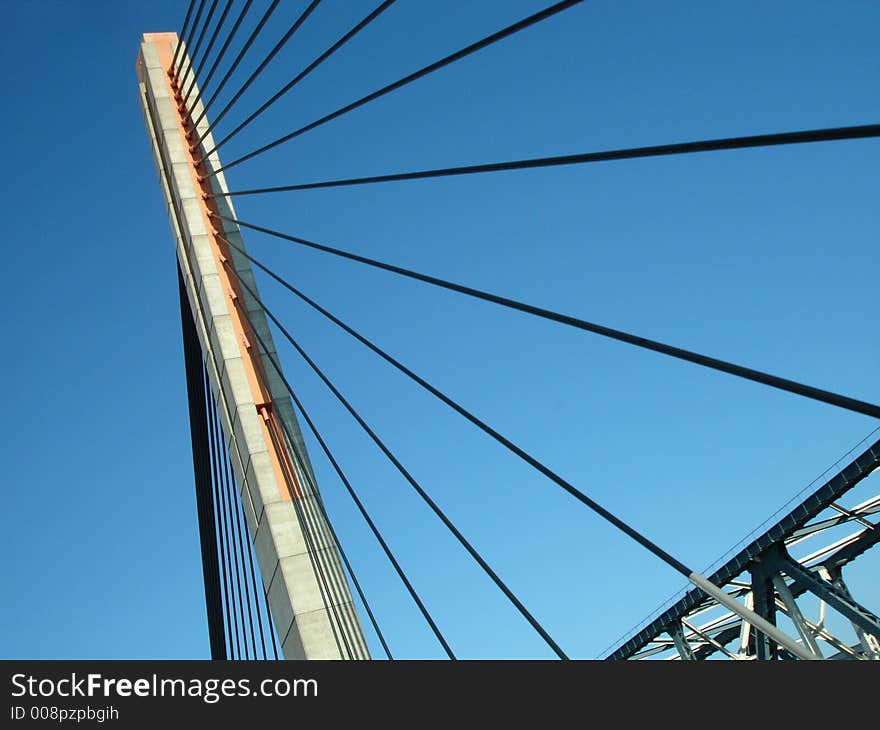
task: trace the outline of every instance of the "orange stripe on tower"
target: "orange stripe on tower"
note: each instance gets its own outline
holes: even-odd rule
[[[211,219],[208,207],[214,203],[205,197],[203,193],[211,193],[207,181],[200,183],[199,178],[204,176],[206,171],[189,149],[187,138],[194,131],[191,117],[185,118],[181,112],[181,97],[178,89],[172,84],[169,72],[177,39],[177,33],[144,33],[143,42],[154,45],[165,73],[165,81],[170,97],[176,101],[178,106],[176,120],[189,162],[189,169],[194,189],[200,191],[197,200],[225,296],[227,310],[231,320],[253,399],[257,410],[264,439],[269,448],[269,454],[281,498],[285,500],[302,499],[302,492],[287,450],[283,448],[283,439],[269,389],[266,383],[264,366],[257,349],[252,347],[250,343],[255,341],[250,326],[240,313],[233,299],[242,295],[237,282],[226,270],[224,261],[230,260],[228,248],[222,240]]]

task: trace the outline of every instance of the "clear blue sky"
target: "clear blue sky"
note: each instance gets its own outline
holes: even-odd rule
[[[172,242],[139,110],[134,64],[140,32],[179,29],[186,2],[91,0],[4,3],[3,217],[5,276],[3,491],[0,532],[5,589],[0,608],[0,656],[61,658],[208,656]],[[239,199],[240,217],[875,402],[880,400],[876,315],[878,142],[872,139]],[[869,0],[746,2],[593,0],[229,172],[232,188],[718,137],[878,122],[880,5]],[[873,420],[286,245],[263,235],[245,235],[251,251],[690,565],[702,569],[877,425]],[[681,585],[682,579],[264,279],[263,296],[572,657],[593,657]],[[547,657],[548,651],[280,339],[287,370],[452,644],[462,657]],[[230,159],[543,7],[546,0],[403,0],[221,153]],[[393,649],[403,658],[443,655],[315,448],[311,452],[329,509]],[[219,127],[227,131],[373,7],[371,0],[326,0]],[[260,59],[306,3],[285,0],[248,59]]]

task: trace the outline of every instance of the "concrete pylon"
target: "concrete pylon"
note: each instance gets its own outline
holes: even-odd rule
[[[229,452],[249,534],[260,569],[275,629],[286,659],[369,659],[369,655],[333,537],[318,502],[317,488],[288,393],[271,359],[276,351],[264,313],[253,297],[239,287],[238,277],[256,293],[257,289],[248,260],[225,242],[245,248],[238,226],[211,216],[212,212],[236,218],[229,198],[207,200],[203,194],[227,192],[222,172],[201,182],[198,177],[221,167],[216,152],[199,165],[200,151],[214,148],[210,132],[193,156],[189,145],[207,131],[210,122],[202,118],[194,135],[191,122],[202,113],[201,100],[188,110],[181,108],[169,70],[178,41],[176,33],[150,33],[143,36],[137,61],[140,101],[174,239],[177,257],[224,435],[230,446]],[[184,77],[190,62],[184,48],[177,62]],[[199,98],[199,89],[194,86],[188,104]]]

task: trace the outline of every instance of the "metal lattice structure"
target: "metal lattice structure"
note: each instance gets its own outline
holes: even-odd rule
[[[715,584],[724,587],[728,595],[775,623],[781,614],[787,618],[795,639],[804,644],[818,658],[841,659],[880,659],[880,621],[876,615],[856,601],[844,580],[844,569],[880,541],[880,523],[871,517],[880,511],[880,485],[872,481],[876,494],[847,508],[839,503],[880,465],[879,440],[708,577]],[[608,654],[609,660],[658,658],[690,660],[714,658],[745,659],[794,658],[740,617],[701,592],[693,590]],[[836,612],[851,628],[858,642],[854,643],[841,638],[826,621],[826,609]],[[815,620],[809,620],[797,602],[811,596],[819,600],[819,609]],[[839,527],[854,530],[838,537]]]

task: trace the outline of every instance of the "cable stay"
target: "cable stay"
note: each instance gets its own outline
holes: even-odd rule
[[[442,634],[421,598],[411,583],[363,504],[348,478],[345,474],[303,405],[289,383],[274,355],[269,355],[270,362],[282,381],[286,390],[339,477],[383,551],[431,629],[450,659],[456,659],[447,641]],[[252,333],[265,352],[269,352],[264,340],[250,322],[249,315],[241,306],[236,304],[248,323]]]
[[[350,260],[482,300],[585,331],[689,362],[864,415],[880,419],[880,406],[825,390],[704,355],[574,317],[407,269],[298,237],[292,236],[210,211],[211,216],[309,248]]]
[[[287,424],[284,419],[279,419],[287,442],[292,447],[289,449],[300,468],[300,472],[308,483],[317,506],[323,518],[342,560],[360,598],[378,638],[388,659],[393,660],[393,656],[368,600],[363,590],[351,563],[333,526],[321,496],[309,470],[302,462],[299,452],[292,446],[295,442]],[[249,317],[242,315],[258,342],[263,349],[275,369],[280,373],[280,368],[263,339],[251,324]],[[304,515],[301,521],[308,524]],[[351,649],[348,656],[352,658]],[[313,543],[313,551],[317,549]],[[295,503],[300,501],[294,498]]]
[[[194,55],[190,53],[189,49],[196,34],[196,30],[199,25],[200,18],[205,5],[206,0],[200,0],[194,20],[184,45],[187,47],[188,62],[184,73],[184,77],[191,69]],[[180,68],[175,68],[172,80],[172,84],[178,84],[182,83],[183,79]]]
[[[269,638],[275,659],[279,659],[278,650],[269,618],[268,597],[266,590],[260,580],[260,594],[258,594],[255,561],[251,542],[244,529],[239,528],[245,546],[247,550],[247,564],[249,569],[250,581],[253,594],[255,598],[255,606],[258,622],[263,655],[263,659],[269,659],[268,655],[262,616],[264,610],[267,618]],[[229,447],[223,442],[223,447],[226,455],[225,466],[230,484],[235,484],[229,452]],[[237,524],[245,519],[242,513],[243,507],[240,497],[236,503],[236,518]],[[262,607],[256,597],[261,594],[263,601]]]
[[[196,68],[192,78],[190,84],[183,97],[183,103],[185,106],[195,86],[197,80],[200,75],[202,70],[208,59],[222,27],[227,17],[234,0],[227,0],[226,4],[210,37],[203,56]]]
[[[179,271],[181,317],[190,406],[191,429],[194,441],[193,451],[196,468],[197,495],[205,579],[205,587],[212,658],[250,658],[247,637],[249,636],[253,658],[258,658],[254,614],[259,629],[263,658],[268,658],[263,627],[262,612],[269,618],[268,599],[263,589],[261,606],[251,545],[242,528],[243,516],[241,502],[235,492],[229,452],[224,441],[219,415],[221,406],[229,413],[229,404],[222,389],[215,397],[211,387],[206,358],[210,358],[212,368],[219,373],[214,352],[201,353],[193,313],[187,303],[182,276]],[[270,638],[274,655],[279,658],[270,626]],[[253,601],[247,581],[249,572]],[[244,599],[241,593],[242,581],[245,589]]]
[[[238,615],[236,610],[237,604],[233,601],[234,582],[229,534],[229,526],[226,519],[225,504],[225,495],[220,486],[219,474],[217,464],[215,435],[214,430],[211,426],[215,419],[213,396],[208,375],[206,369],[205,374],[205,383],[208,414],[208,427],[214,486],[214,504],[217,522],[220,526],[220,534],[218,538],[218,548],[221,554],[221,560],[224,572],[223,579],[224,600],[227,622],[226,632],[229,643],[229,657],[237,660],[241,655],[238,627]]]
[[[700,573],[693,570],[509,438],[234,243],[224,238],[221,220],[307,248],[630,345],[873,418],[880,418],[880,405],[858,399],[514,299],[244,221],[209,209],[217,239],[243,256],[313,310],[345,332],[672,569],[797,659],[821,658]],[[213,393],[206,360],[197,363],[192,341],[187,359],[187,383],[203,381],[189,393],[194,457],[204,465],[196,476],[204,576],[212,652],[234,659],[268,658],[264,611],[273,654],[277,660],[286,639],[274,632],[266,588],[260,583],[263,604],[259,598],[256,560],[232,463],[232,434],[227,444],[220,413],[231,414],[223,387]],[[880,137],[880,124],[858,125],[683,142],[321,180],[202,194],[204,200],[547,168],[635,159]],[[357,658],[361,641],[351,642],[344,628],[348,619],[337,597],[346,577],[322,562],[321,550],[335,546],[388,659],[395,659],[334,527],[312,474],[284,417],[267,430],[271,449],[292,455],[281,469],[340,657]],[[322,2],[311,0],[199,136],[197,129],[276,10],[280,0],[272,0],[194,121],[186,138],[199,165],[248,126],[397,1],[384,0],[207,151],[196,151]],[[228,257],[220,256],[220,262],[393,466],[559,659],[569,659],[566,653],[342,393],[241,276]],[[190,0],[168,72],[181,114],[197,108],[254,1],[246,0],[192,101],[187,106],[230,13],[234,0],[227,0],[216,24],[212,25],[220,0]],[[198,177],[201,183],[465,58],[580,4],[584,0],[562,0],[306,124]],[[279,355],[268,348],[240,297],[232,294],[233,305],[263,351],[258,370],[271,363],[289,396],[448,658],[457,657],[280,367]],[[219,373],[214,352],[208,351],[215,373]],[[193,406],[203,388],[204,402]]]
[[[212,197],[238,196],[297,191],[392,182],[561,166],[630,159],[807,143],[880,137],[880,124],[863,125],[696,141],[634,148],[592,152],[454,167],[333,180],[233,191],[213,195]]]
[[[374,10],[313,61],[309,65],[222,139],[210,150],[206,152],[200,157],[204,160],[252,122],[332,55],[393,4],[397,0],[385,0],[380,4]],[[195,151],[197,145],[193,145],[190,151]]]
[[[192,77],[192,82],[195,82],[194,66],[207,30],[211,22],[212,18],[217,6],[218,0],[212,0],[208,14],[200,31],[194,47],[189,56],[190,63],[180,81],[181,88],[186,81],[188,75]]]
[[[178,42],[173,55],[170,67],[172,71],[170,73],[175,69],[180,52],[183,46],[182,39],[186,34],[188,29],[192,11],[195,5],[195,0],[190,0],[181,30],[178,36]]]
[[[250,584],[253,588],[253,606],[259,628],[264,659],[268,659],[265,643],[253,553],[249,538],[244,535],[240,513],[243,507],[234,487],[230,455],[225,443],[219,417],[220,400],[228,414],[229,405],[222,390],[215,398],[210,382],[206,365],[202,362],[206,404],[206,425],[213,467],[214,503],[215,519],[220,529],[216,548],[221,555],[223,594],[226,616],[229,658],[250,658],[247,639],[250,635],[253,654],[257,658],[255,630],[247,577],[250,572]],[[270,625],[269,629],[274,658],[278,659],[278,648]],[[268,597],[264,588],[262,592],[263,608],[269,618]],[[217,362],[212,351],[210,355],[214,367],[217,372]],[[244,582],[246,599],[242,599],[241,590]],[[247,559],[244,551],[247,544]]]
[[[389,660],[395,660],[373,611],[347,555],[343,548],[337,533],[330,520],[325,506],[311,478],[307,477],[312,487],[316,502],[328,528],[334,543],[351,578],[356,591],[359,596],[383,650]],[[289,442],[293,441],[284,423],[284,430]],[[270,359],[275,364],[273,355],[269,355]]]
[[[287,450],[292,454],[299,468],[299,472],[310,487],[316,504],[322,516],[350,577],[369,617],[370,621],[389,660],[394,658],[349,559],[331,522],[325,506],[310,471],[303,462],[299,453],[293,446],[295,441],[285,420],[279,419],[287,444],[291,447]],[[242,312],[243,318],[270,361],[283,380],[284,376],[280,372],[280,367],[258,331],[253,327],[247,314]],[[305,531],[310,531],[310,523],[301,507],[300,500],[291,494],[294,505],[298,512],[298,518]],[[311,536],[311,551],[317,553],[317,540]],[[284,448],[280,442],[273,442],[275,448]],[[323,570],[316,560],[316,571]],[[353,658],[350,647],[348,647],[349,658]],[[337,621],[341,624],[341,619],[336,615]]]
[[[411,370],[302,292],[242,249],[224,238],[225,242],[316,311],[356,339],[421,387],[450,407],[518,457],[562,488],[579,501],[626,533],[663,560],[680,571],[686,570],[684,566],[605,509],[572,484],[556,473],[543,463],[497,431],[457,402]]]
[[[221,570],[217,538],[219,526],[215,518],[213,481],[211,470],[210,447],[207,425],[207,408],[205,392],[205,370],[195,325],[190,311],[182,275],[178,267],[179,298],[187,396],[189,405],[189,416],[200,546],[207,624],[211,659],[228,659],[223,602],[223,589],[220,578],[226,574]]]
[[[250,295],[309,366],[353,417],[374,442],[441,520],[557,655],[560,659],[569,659],[558,645],[503,582],[418,483],[293,337],[246,283],[235,273],[237,281]],[[700,590],[740,616],[800,659],[811,660],[817,658],[806,649],[753,610],[741,604],[701,574],[691,569],[622,520],[582,493],[580,500],[608,522],[630,537],[685,577]]]
[[[262,61],[214,119],[211,126],[216,126],[264,69],[285,45],[318,6],[322,0],[313,0],[300,15],[284,35]],[[210,131],[206,131],[194,144],[195,147],[203,141]]]
[[[223,171],[261,154],[387,94],[493,44],[530,27],[584,1],[585,0],[564,0],[505,28],[396,81],[302,127],[208,173],[205,177],[211,177]]]
[[[240,635],[244,659],[251,659],[248,647],[248,638],[250,638],[254,658],[256,658],[256,648],[247,582],[243,580],[244,575],[243,552],[241,548],[240,532],[237,533],[233,518],[233,501],[235,497],[225,476],[225,469],[222,463],[222,439],[218,413],[218,403],[214,402],[212,392],[211,404],[213,415],[210,421],[212,432],[212,436],[217,454],[218,486],[222,494],[221,500],[228,532],[232,552],[231,569],[233,573],[236,592],[236,607],[241,629]],[[241,594],[244,583],[245,595]]]
[[[330,625],[340,656],[347,655],[347,659],[354,659],[354,653],[346,635],[336,627],[343,627],[343,622],[339,612],[339,607],[333,598],[329,577],[325,568],[318,556],[318,541],[315,536],[313,526],[305,513],[301,499],[297,496],[297,486],[292,482],[293,476],[288,474],[285,469],[283,475],[307,549],[307,553],[311,566],[318,578],[321,597],[324,608],[333,618]],[[272,446],[277,452],[281,453],[284,447],[273,430],[269,429]]]
[[[257,658],[256,637],[248,583],[243,544],[245,540],[241,530],[240,505],[233,491],[228,472],[221,469],[219,452],[223,443],[213,397],[209,397],[209,410],[211,421],[211,450],[215,483],[219,494],[219,501],[215,505],[223,527],[223,538],[218,545],[224,556],[225,568],[224,579],[230,586],[234,583],[237,597],[235,601],[231,593],[227,594],[227,606],[231,606],[233,634],[230,638],[230,651],[234,657]],[[325,608],[333,617],[331,627],[340,655],[353,659],[355,655],[344,631],[339,631],[344,624],[339,607],[333,599],[331,580],[319,558],[317,544],[312,525],[298,499],[292,499],[293,505],[306,544],[308,556],[319,583],[319,591]],[[343,557],[368,613],[372,616],[372,611],[351,568],[350,561]],[[256,606],[264,657],[266,653],[259,606]],[[379,626],[375,625],[378,637],[387,651],[387,644]],[[332,527],[329,527],[340,553],[344,552]],[[284,447],[274,439],[277,435],[269,431],[276,450]],[[238,527],[238,546],[233,535],[231,539],[228,533]],[[294,486],[288,482],[293,475],[283,474],[289,490]],[[253,570],[252,555],[248,539],[248,555],[251,559],[250,566]],[[273,650],[277,659],[277,650],[273,634]],[[240,594],[244,582],[245,600]],[[254,585],[254,604],[257,595]]]
[[[243,542],[250,542],[244,538],[238,513],[240,500],[235,494],[227,475],[224,481],[221,468],[222,456],[217,455],[217,468],[222,473],[217,485],[221,491],[219,507],[225,529],[227,556],[231,546],[232,558],[227,558],[230,574],[230,585],[234,584],[237,600],[232,605],[234,632],[238,657],[250,658],[247,640],[250,636],[252,652],[257,659],[255,631],[246,576]],[[343,625],[337,605],[333,602],[329,576],[317,556],[317,541],[312,524],[305,514],[302,504],[293,494],[294,486],[288,482],[286,486],[291,493],[294,508],[307,548],[309,558],[319,582],[319,591],[326,610],[333,615],[335,623],[330,622],[340,655],[351,659],[355,656],[344,633],[340,634],[337,627]],[[209,422],[212,426],[212,449],[222,449],[223,440],[216,409],[209,384]],[[273,438],[273,445],[277,450],[284,447]],[[238,538],[237,546],[234,534],[230,539],[229,532],[237,530]],[[330,527],[340,553],[345,554]],[[367,610],[371,612],[365,597],[360,595]],[[246,598],[242,599],[241,590],[243,582]],[[383,636],[377,626],[377,635]],[[238,628],[239,623],[242,629],[239,635]],[[292,439],[288,433],[288,439],[292,444]],[[233,513],[236,517],[233,527]],[[358,581],[352,573],[353,581]],[[285,482],[289,475],[284,474]],[[350,565],[345,557],[346,565]]]
[[[248,569],[243,571],[245,579],[245,587],[249,622],[251,627],[252,645],[255,659],[257,658],[256,639],[253,630],[253,617],[251,611],[251,588],[253,593],[253,604],[259,631],[261,649],[264,659],[268,658],[261,612],[258,597],[252,550],[249,537],[245,535],[245,531],[242,526],[243,521],[241,499],[235,496],[237,492],[231,466],[228,446],[225,442],[222,430],[218,424],[218,441],[220,445],[221,461],[223,465],[224,482],[227,486],[227,492],[233,506],[239,553],[242,557],[242,564]],[[247,557],[245,557],[245,544],[247,548]],[[249,573],[250,579],[250,585],[247,580]]]
[[[237,494],[229,449],[225,442],[219,417],[219,404],[222,399],[226,413],[230,412],[226,394],[221,391],[217,396],[217,403],[213,403],[213,391],[205,368],[205,378],[209,404],[209,423],[213,424],[214,432],[212,437],[218,451],[218,469],[222,472],[220,481],[225,491],[218,497],[217,508],[226,527],[226,535],[231,528],[237,536],[237,555],[235,538],[230,539],[235,561],[235,576],[240,597],[240,584],[244,581],[249,629],[245,627],[241,601],[233,605],[233,620],[236,628],[238,624],[237,616],[242,616],[241,642],[245,649],[245,658],[248,658],[246,635],[250,634],[254,657],[257,658],[255,633],[247,579],[249,573],[253,595],[254,612],[256,613],[264,659],[268,659],[259,596],[263,599],[262,609],[269,619],[268,598],[265,587],[258,593],[253,551],[249,538],[242,527],[242,514],[243,506]],[[271,624],[268,628],[275,660],[280,657]],[[229,591],[232,585],[232,559],[228,558],[230,568]],[[241,651],[236,637],[236,650],[241,659]],[[213,366],[217,370],[217,362],[212,353]],[[239,573],[238,555],[241,555],[241,572]],[[247,557],[245,558],[245,544],[247,548]],[[234,638],[231,634],[230,641]]]
[[[318,539],[315,535],[316,528],[305,512],[300,486],[296,481],[298,477],[283,468],[282,475],[303,536],[309,561],[318,579],[320,595],[325,611],[332,616],[330,626],[340,657],[345,655],[349,659],[354,659],[355,655],[345,633],[340,630],[343,625],[339,607],[333,596],[327,571],[319,557]],[[278,453],[283,453],[286,448],[273,428],[269,428],[269,436],[273,449]],[[291,451],[301,474],[307,470],[300,460],[299,455],[295,450]],[[336,547],[342,552],[341,546],[337,543]],[[293,442],[288,433],[289,443]]]
[[[249,659],[248,640],[249,636],[253,658],[257,658],[256,638],[253,613],[257,613],[263,656],[267,658],[255,577],[250,539],[243,534],[240,512],[243,508],[234,488],[229,454],[225,444],[218,414],[221,398],[227,413],[231,413],[225,394],[221,389],[216,404],[205,367],[205,380],[211,453],[214,472],[214,483],[219,496],[216,505],[224,539],[219,542],[224,559],[224,571],[231,588],[234,583],[238,601],[231,602],[232,612],[231,623],[234,628],[235,651],[240,659],[243,647],[244,658]],[[303,504],[295,495],[296,487],[288,480],[294,476],[283,473],[307,548],[309,558],[319,582],[319,589],[325,608],[335,619],[331,626],[341,656],[356,658],[344,632],[339,632],[336,628],[344,625],[338,606],[332,601],[331,579],[318,557],[319,548],[314,526],[306,514]],[[383,634],[338,537],[330,521],[308,469],[304,466],[296,449],[285,450],[292,455],[300,471],[311,484],[315,500],[338,550],[389,659],[393,659]],[[246,579],[249,566],[254,594],[254,612],[251,607],[250,589]],[[280,418],[287,443],[292,445],[294,441],[286,423]],[[279,451],[285,448],[270,428],[274,448]],[[212,350],[210,354],[216,372],[220,372]],[[273,650],[277,660],[278,654],[273,637]],[[244,583],[245,599],[240,595]],[[263,598],[269,603],[264,589]],[[244,543],[248,546],[246,559]],[[265,351],[269,351],[260,338]],[[228,581],[224,572],[224,585]]]
[[[193,110],[201,99],[205,88],[210,82],[220,63],[252,4],[253,0],[246,0],[246,1],[215,59],[206,75],[204,83],[200,86],[192,105]]]
[[[457,528],[448,517],[397,458],[348,401],[271,312],[266,308],[248,285],[235,273],[238,283],[253,297],[287,340],[345,408],[417,493],[502,592],[560,659],[568,659],[567,655],[544,628]],[[234,271],[233,267],[228,267],[230,271]]]
[[[193,129],[195,129],[228,81],[276,8],[280,0],[272,0],[271,4],[265,12],[256,26],[253,30],[231,65],[221,80],[217,88],[204,106],[201,113],[193,122]]]

